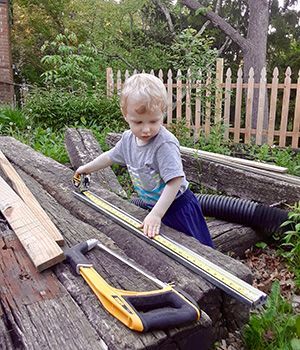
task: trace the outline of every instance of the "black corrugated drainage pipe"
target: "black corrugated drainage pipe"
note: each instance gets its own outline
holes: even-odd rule
[[[241,224],[252,228],[263,233],[267,236],[271,236],[275,232],[284,232],[288,227],[280,228],[281,224],[288,219],[288,212],[279,208],[275,208],[248,200],[220,195],[208,195],[196,194],[197,199],[198,199],[202,209],[203,215],[213,217],[227,221]]]

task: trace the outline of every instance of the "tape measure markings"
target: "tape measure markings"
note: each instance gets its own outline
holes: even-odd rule
[[[88,203],[96,209],[102,211],[113,219],[118,221],[118,223],[149,243],[161,250],[168,255],[198,274],[200,273],[206,279],[232,296],[252,306],[258,306],[264,303],[266,299],[266,294],[244,281],[206,259],[184,246],[163,235],[156,236],[152,239],[144,235],[140,227],[141,222],[121,209],[111,204],[105,200],[88,191],[82,191],[81,193],[73,192],[81,200]]]

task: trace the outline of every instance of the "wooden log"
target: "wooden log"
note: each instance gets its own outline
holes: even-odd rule
[[[21,326],[27,328],[27,334],[34,332],[33,321],[41,327],[42,321],[46,324],[48,333],[55,333],[60,342],[63,342],[65,326],[73,330],[74,334],[73,338],[77,339],[77,332],[81,332],[80,349],[84,349],[89,335],[91,344],[85,348],[114,349],[112,350],[125,349],[129,343],[131,349],[142,349],[146,347],[157,349],[199,349],[195,345],[190,347],[183,347],[187,333],[195,337],[190,339],[189,346],[194,342],[207,338],[203,345],[202,349],[208,349],[212,341],[211,320],[204,312],[201,321],[181,328],[172,330],[172,336],[162,331],[150,332],[146,334],[139,334],[131,331],[104,310],[96,297],[81,277],[72,273],[68,264],[61,264],[56,267],[53,273],[46,272],[41,275],[31,271],[21,247],[17,247],[14,240],[5,239],[6,250],[0,250],[0,270],[2,261],[14,268],[15,274],[7,272],[0,281],[5,291],[5,299],[9,300],[7,309],[17,308],[21,314],[19,319]],[[61,229],[67,245],[71,246],[92,237],[99,239],[104,244],[122,255],[125,255],[113,242],[113,241],[98,230],[72,216],[69,211],[56,202],[35,180],[21,170],[17,169],[28,186],[46,208],[49,215]],[[119,288],[134,290],[149,290],[154,288],[153,283],[139,274],[134,270],[129,269],[117,261],[95,249],[86,255],[99,273],[110,283]],[[50,310],[44,311],[43,309],[46,305],[31,306],[32,322],[24,318],[28,305],[45,302],[42,298],[52,300],[47,305]],[[14,243],[12,249],[16,256],[15,262],[1,252],[7,252]],[[18,278],[19,274],[17,265],[20,260],[27,278]],[[51,340],[39,340],[40,348],[50,348]],[[64,327],[62,317],[56,325],[56,318],[59,311],[68,319]],[[17,289],[24,291],[24,295],[14,295]],[[33,335],[32,338],[26,339],[30,344],[37,340]],[[61,294],[67,294],[61,299]],[[60,348],[58,343],[54,348]],[[39,316],[39,311],[44,314]],[[73,305],[69,305],[71,299]],[[83,334],[87,328],[87,334]],[[94,330],[92,335],[90,328]],[[55,312],[51,309],[55,307]],[[78,321],[78,317],[83,319]],[[41,299],[36,300],[37,296]],[[73,344],[74,348],[78,348]]]
[[[60,262],[64,259],[63,251],[59,247],[52,238],[45,234],[45,228],[22,200],[10,187],[1,176],[0,178],[0,209],[3,215],[9,223],[19,239],[37,270],[42,271]]]
[[[0,146],[8,159],[16,164],[24,171],[36,179],[48,193],[52,195],[55,199],[75,216],[100,230],[106,235],[112,238],[118,247],[122,249],[126,255],[144,268],[151,272],[158,278],[164,281],[173,281],[193,297],[212,320],[216,338],[220,335],[221,325],[225,320],[230,324],[227,313],[235,325],[244,323],[248,316],[248,308],[231,298],[227,298],[224,293],[174,261],[143,241],[138,239],[124,229],[83,203],[76,201],[72,193],[72,185],[70,179],[73,172],[64,166],[34,151],[29,147],[9,137],[0,137]],[[241,263],[210,248],[202,245],[194,239],[164,226],[164,233],[173,239],[178,241],[248,282],[252,279],[250,270]],[[125,201],[112,193],[97,187],[91,189],[105,199],[122,208],[130,214],[141,220],[145,215],[145,211]],[[233,320],[232,311],[235,315]]]
[[[222,164],[209,160],[203,159],[182,151],[183,166],[187,176],[188,181],[203,185],[207,188],[233,196],[245,199],[252,200],[269,205],[280,202],[292,205],[300,200],[300,186],[294,183],[285,181],[284,178],[280,179],[265,175],[257,174],[239,169],[232,166]],[[113,147],[119,139],[121,134],[111,133],[107,137],[107,143]],[[290,176],[292,178],[299,178]]]
[[[10,180],[14,189],[23,200],[30,209],[35,216],[40,222],[45,229],[45,233],[50,235],[49,236],[60,245],[63,245],[64,243],[63,237],[55,226],[51,221],[34,196],[32,194],[24,183],[21,177],[17,173],[13,167],[6,158],[0,149],[0,166],[2,170]]]
[[[94,159],[102,153],[102,151],[97,141],[89,130],[85,129],[81,129],[67,128],[65,134],[65,144],[68,151],[69,157],[72,165],[75,170],[81,165],[90,161]],[[118,181],[116,176],[110,167],[97,172],[93,173],[92,177],[92,181],[97,181],[102,187],[111,191],[125,198],[128,197],[126,193],[122,188]]]

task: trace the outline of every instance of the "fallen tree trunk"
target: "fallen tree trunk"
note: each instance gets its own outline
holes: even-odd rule
[[[131,349],[142,349],[147,347],[155,349],[197,349],[193,343],[208,336],[207,340],[203,344],[203,349],[208,349],[212,340],[211,322],[205,312],[201,321],[188,326],[173,330],[172,336],[168,336],[166,332],[159,331],[138,335],[127,328],[103,309],[98,300],[81,277],[73,275],[67,263],[57,265],[53,273],[49,270],[41,274],[37,273],[25,254],[20,244],[13,233],[8,230],[4,235],[0,259],[0,270],[5,272],[0,277],[0,285],[6,292],[1,298],[1,302],[4,313],[3,320],[9,320],[5,334],[11,334],[15,346],[17,341],[19,346],[30,349],[34,348],[95,349],[111,349],[116,350],[125,349],[129,343]],[[47,211],[48,215],[60,229],[68,246],[72,246],[79,241],[84,241],[92,237],[97,239],[120,254],[125,255],[114,243],[111,239],[95,228],[70,215],[69,211],[56,202],[42,187],[38,182],[17,167],[18,172],[25,182]],[[133,290],[149,290],[158,288],[153,283],[133,270],[129,270],[117,261],[99,251],[95,250],[87,255],[99,272],[104,278],[118,288]],[[191,334],[189,342],[184,339]],[[77,347],[76,342],[81,342]]]
[[[209,189],[224,193],[228,195],[255,201],[269,205],[283,202],[292,205],[300,200],[300,186],[270,177],[244,171],[238,168],[201,158],[200,156],[192,155],[188,151],[181,150],[184,168],[188,180],[197,184],[202,185]],[[109,133],[106,140],[110,146],[114,146],[121,136],[121,134]]]
[[[73,174],[71,170],[49,158],[44,157],[27,146],[9,137],[0,137],[0,148],[13,165],[19,167],[46,192],[41,204],[58,227],[59,227],[68,245],[71,236],[77,241],[81,241],[83,237],[100,239],[107,236],[130,258],[145,269],[151,272],[158,278],[166,282],[173,281],[192,296],[210,317],[214,328],[214,339],[221,336],[231,329],[244,323],[248,316],[248,308],[229,297],[212,285],[147,244],[142,240],[136,238],[127,231],[91,208],[75,199],[72,193],[72,184],[70,180]],[[200,244],[194,239],[164,226],[165,234],[191,248],[210,260],[235,274],[246,281],[251,282],[251,274],[248,268],[231,258]],[[200,329],[191,328],[170,332],[169,336],[162,332],[166,339],[158,338],[157,332],[151,341],[156,341],[152,348],[161,348],[165,341],[177,345],[173,348],[192,349],[191,344],[185,346],[190,339],[197,339],[199,348],[199,341],[205,342],[204,329],[209,334],[208,328],[200,324]],[[104,277],[109,276],[109,280],[117,287],[131,287],[133,283],[139,285],[140,278],[134,281],[130,273],[130,278],[124,277],[127,273],[120,274],[118,267],[111,267],[112,271],[108,271],[109,262],[102,257],[99,252],[95,252],[90,256],[97,261],[97,267],[104,269]],[[112,193],[97,186],[90,188],[105,199],[118,206],[137,218],[141,219],[146,215],[143,210],[125,201]],[[91,298],[84,304],[86,308],[84,312],[92,321],[95,316],[90,305],[91,299],[99,306],[98,300],[87,290],[78,294],[75,287],[69,290],[78,296],[73,298],[81,306],[87,295]],[[133,349],[137,348],[137,339],[141,339],[145,342],[149,338],[149,334],[136,336],[134,332],[130,332],[125,338],[126,344],[130,344],[130,337],[134,335]],[[113,319],[116,323],[115,328],[110,324],[106,325],[112,334],[108,336],[119,339],[121,326],[119,322]],[[81,222],[89,223],[88,228],[81,227],[80,233],[74,230],[75,220],[71,213]],[[72,282],[72,274],[66,276],[65,271],[59,272],[62,283],[67,286]],[[70,223],[68,226],[58,222],[63,215],[63,207],[68,213],[66,221]],[[42,191],[36,190],[27,184],[31,191],[40,199]],[[50,198],[60,206],[49,204]],[[51,214],[52,208],[56,208],[55,214]],[[104,337],[102,328],[99,332]],[[114,276],[120,277],[115,281]],[[78,282],[78,277],[73,278]],[[106,317],[102,323],[106,322]],[[196,334],[193,338],[194,330]]]

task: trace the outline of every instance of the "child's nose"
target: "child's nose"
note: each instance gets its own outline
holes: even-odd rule
[[[143,125],[143,127],[142,131],[145,132],[145,133],[150,131],[150,129],[149,125],[145,124],[147,125]]]

